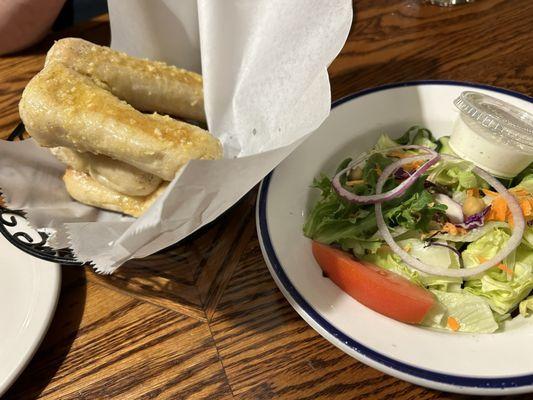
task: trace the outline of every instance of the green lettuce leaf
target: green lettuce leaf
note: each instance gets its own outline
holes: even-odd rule
[[[456,254],[446,247],[438,246],[429,246],[424,242],[418,239],[408,239],[397,242],[401,247],[408,251],[410,255],[429,265],[441,268],[450,268],[455,269],[459,268],[459,261]],[[428,288],[437,289],[445,291],[456,292],[461,290],[462,278],[458,277],[448,277],[426,274],[418,271],[420,281]]]
[[[439,153],[442,154],[446,154],[456,156],[456,154],[451,148],[449,145],[450,136],[444,136],[439,138],[438,143],[439,141]]]
[[[518,184],[515,188],[520,188],[526,190],[528,193],[533,194],[533,163],[526,169],[529,172],[520,180]],[[526,225],[525,231],[521,242],[531,250],[533,250],[533,226],[529,225]]]
[[[465,268],[477,266],[483,260],[488,260],[494,257],[505,245],[511,236],[508,230],[504,228],[495,228],[490,230],[478,239],[470,243],[462,253]],[[499,271],[505,273],[504,271],[498,270]]]
[[[352,251],[355,255],[359,257],[368,254],[374,254],[382,247],[383,243],[381,240],[369,240],[353,238],[343,238],[338,241],[344,251]]]
[[[313,186],[321,191],[321,197],[316,203],[310,212],[303,227],[303,231],[306,236],[324,243],[329,244],[344,238],[349,238],[356,239],[360,238],[364,239],[366,235],[374,233],[376,224],[374,215],[370,215],[370,211],[359,206],[345,201],[338,196],[332,188],[330,178],[324,175],[314,179]],[[338,167],[342,169],[349,160],[346,160]],[[366,219],[366,222],[360,221]]]
[[[382,133],[379,138],[375,146],[374,145],[374,150],[382,150],[396,147],[400,146],[400,144],[391,138],[388,134]]]
[[[434,218],[436,214],[444,214],[447,208],[445,205],[435,202],[433,194],[423,188],[414,193],[411,197],[407,198],[401,203],[392,208],[387,209],[384,214],[390,226],[399,226],[409,229],[419,230],[426,232],[430,230],[430,223]]]
[[[491,333],[497,330],[499,327],[488,304],[484,299],[468,293],[452,293],[439,290],[430,290],[437,298],[446,311],[444,317],[439,324],[429,324],[429,326],[444,329],[450,329],[446,326],[448,317],[454,318],[459,324],[459,331],[463,332],[478,333]]]
[[[440,233],[433,236],[434,238],[452,242],[459,242],[463,243],[468,242],[473,242],[479,239],[483,236],[492,231],[496,228],[502,228],[506,230],[510,230],[509,226],[506,222],[496,221],[488,221],[481,227],[472,229],[461,235],[454,235],[446,233]]]
[[[374,264],[403,276],[418,285],[430,288],[448,291],[460,291],[461,287],[462,279],[455,277],[447,277],[431,275],[420,272],[410,267],[401,260],[399,256],[392,252],[388,246],[385,245],[362,253],[353,252],[361,259],[374,263]],[[413,256],[428,264],[437,266],[443,268],[459,268],[459,264],[455,254],[445,247],[437,246],[426,247],[425,243],[418,239],[406,239],[398,241],[398,244],[405,249]],[[377,244],[383,242],[369,242]]]
[[[526,317],[530,316],[533,311],[533,296],[531,296],[519,303],[519,310],[520,314],[524,317]]]
[[[396,139],[396,142],[401,145],[409,145],[411,144],[424,146],[433,149],[437,149],[438,145],[437,141],[429,130],[425,128],[418,126],[413,126],[407,130],[400,138]]]
[[[480,277],[471,278],[465,282],[465,291],[486,299],[492,310],[501,315],[509,313],[514,310],[523,299],[527,297],[533,288],[533,253],[528,246],[522,244],[503,261],[508,270],[512,271],[512,274],[495,267],[483,273]],[[511,234],[502,229],[495,229],[476,241],[471,243],[463,253],[463,259],[466,267],[473,266],[479,264],[480,259],[490,259],[504,246]]]
[[[424,128],[418,127],[418,128],[412,139],[412,144],[417,145],[424,146],[433,149],[437,149],[438,145],[437,141],[429,130]]]
[[[376,150],[381,150],[395,147],[403,145],[419,145],[435,149],[440,145],[440,141],[436,140],[432,133],[428,129],[418,126],[412,126],[400,137],[395,140],[385,133],[381,134],[374,148]]]
[[[521,182],[525,177],[529,176],[533,176],[533,163],[530,163],[529,165],[514,178],[513,178],[512,182],[512,186],[515,186]]]
[[[488,184],[482,179],[472,172],[474,166],[472,163],[465,161],[440,161],[431,171],[428,180],[436,184],[448,187],[450,189],[455,192],[475,188],[488,188]]]
[[[533,250],[533,226],[531,226],[527,225],[524,232],[522,239],[522,244],[523,244]]]
[[[360,255],[359,256],[362,260],[368,261],[385,269],[391,271],[400,275],[414,283],[422,287],[424,286],[419,272],[412,269],[402,262],[399,256],[392,252],[387,248],[383,248],[373,253]]]
[[[533,170],[532,173],[525,176],[524,177],[516,187],[518,188],[522,188],[528,192],[533,194]]]
[[[331,179],[323,175],[314,180],[313,186],[321,191],[321,197],[310,211],[303,228],[304,234],[308,237],[326,244],[347,242],[345,240],[369,240],[377,231],[376,218],[373,205],[360,205],[350,203],[339,197],[331,186]],[[426,176],[422,176],[400,197],[385,203],[383,209],[383,214],[386,221],[391,228],[418,229],[428,232],[430,223],[436,214],[445,212],[446,206],[434,202],[434,195],[427,191],[424,186]],[[377,181],[376,166],[383,168],[391,160],[379,154],[375,154],[368,159],[374,164],[372,168],[368,162],[363,169],[363,176],[370,182],[364,186],[371,192],[370,188]]]
[[[366,162],[363,168],[362,173],[362,178],[366,184],[365,190],[357,194],[364,195],[370,195],[376,193],[376,187],[380,174],[388,165],[392,164],[393,160],[379,153],[375,153],[370,156]],[[383,191],[386,191],[391,189],[392,180],[389,180],[384,186]]]
[[[509,313],[503,314],[493,313],[494,318],[495,320],[499,325],[503,322],[511,318],[511,314]]]
[[[317,218],[313,210],[312,216],[315,220],[304,225],[304,234],[310,238],[325,244],[340,243],[344,240],[349,239],[364,240],[376,231],[376,226],[375,215],[362,219],[359,223],[357,218],[344,218],[338,219],[327,216],[321,219]]]

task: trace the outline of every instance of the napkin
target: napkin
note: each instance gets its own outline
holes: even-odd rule
[[[216,218],[234,204],[298,146],[329,114],[331,101],[327,67],[341,49],[348,35],[352,17],[351,0],[224,0],[131,0],[127,1],[109,0],[112,30],[112,46],[136,56],[156,58],[195,70],[200,70],[198,48],[201,48],[201,68],[204,79],[205,104],[209,130],[220,139],[224,147],[224,160],[192,160],[179,172],[165,191],[145,214],[137,219],[79,204],[69,198],[61,179],[64,168],[46,149],[38,147],[31,139],[21,142],[0,142],[0,186],[10,207],[26,210],[29,222],[36,228],[47,228],[54,233],[52,243],[57,246],[70,245],[79,261],[92,262],[98,272],[111,273],[129,259],[147,256],[177,242]]]

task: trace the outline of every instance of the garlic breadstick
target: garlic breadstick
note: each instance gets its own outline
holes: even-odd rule
[[[162,113],[199,121],[205,121],[202,77],[198,74],[159,62],[136,58],[103,46],[99,46],[85,40],[76,38],[66,38],[57,41],[49,51],[46,58],[46,65],[53,62],[59,62],[75,70],[80,73],[96,79],[106,84],[114,95],[127,102],[135,108],[142,111]]]
[[[158,176],[164,180],[172,180],[177,172],[188,161],[194,159],[217,159],[222,157],[222,150],[220,142],[208,132],[196,126],[175,120],[167,116],[143,114],[116,97],[101,84],[59,63],[50,63],[29,82],[24,91],[19,106],[19,112],[28,132],[41,145],[47,147],[68,147],[79,152],[90,152],[97,155],[101,154],[126,163],[148,173]]]
[[[67,192],[76,200],[85,204],[112,211],[116,211],[136,217],[142,215],[159,196],[163,192],[167,185],[167,183],[162,184],[158,189],[148,196],[129,196],[115,191],[99,183],[86,173],[67,168],[63,180],[65,184]]]

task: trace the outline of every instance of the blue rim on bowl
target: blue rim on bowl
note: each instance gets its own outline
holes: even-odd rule
[[[268,228],[266,208],[270,182],[275,169],[263,179],[260,188],[257,203],[258,232],[263,245],[264,253],[274,272],[286,291],[305,314],[329,334],[353,350],[367,358],[390,369],[428,381],[446,385],[484,389],[497,389],[518,388],[533,385],[533,374],[502,378],[479,378],[453,375],[440,373],[413,366],[388,357],[367,347],[348,336],[331,324],[318,313],[314,309],[303,297],[294,286],[286,274],[273,247]],[[354,99],[368,94],[393,88],[424,85],[442,85],[463,86],[494,91],[515,97],[526,101],[533,102],[533,98],[523,94],[500,88],[486,85],[462,82],[446,81],[411,81],[384,85],[360,91],[333,102],[332,109]]]

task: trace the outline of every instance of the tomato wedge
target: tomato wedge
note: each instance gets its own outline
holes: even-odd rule
[[[323,271],[332,281],[344,291],[359,302],[371,309],[384,315],[402,322],[414,324],[419,324],[437,302],[433,294],[427,290],[418,286],[400,275],[390,272],[371,263],[356,260],[348,253],[317,242],[313,241],[312,246],[313,255]]]

